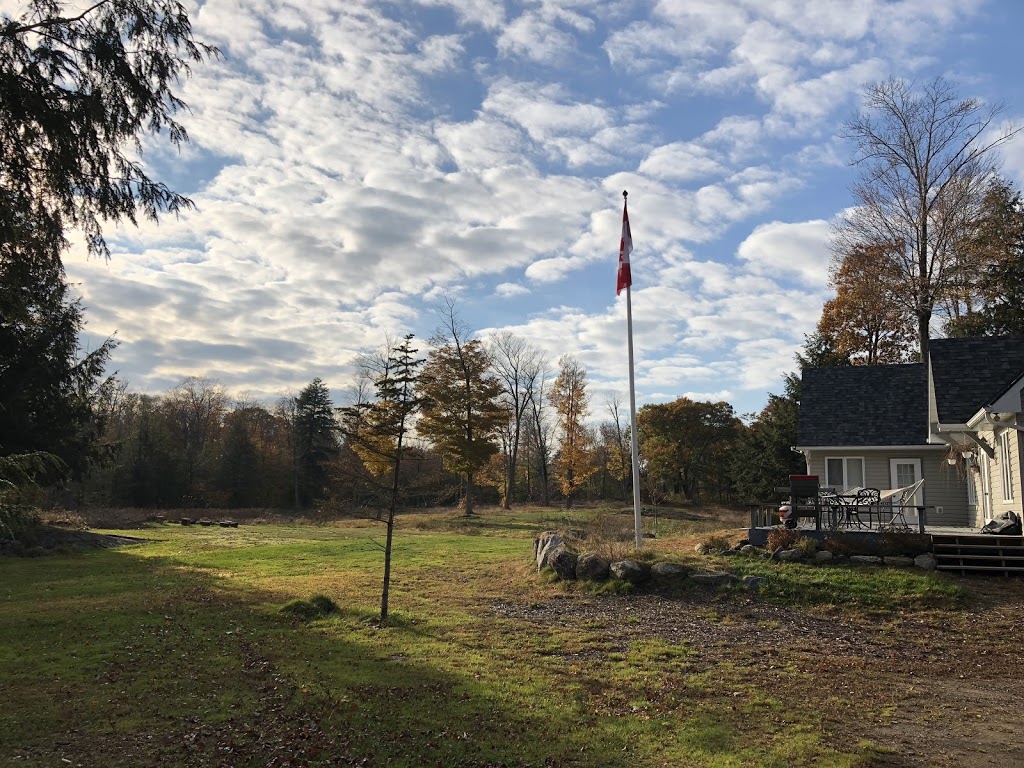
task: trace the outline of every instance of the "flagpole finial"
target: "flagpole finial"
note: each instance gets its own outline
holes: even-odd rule
[[[622,193],[624,200],[626,199],[628,195],[628,191],[624,190],[623,191]]]

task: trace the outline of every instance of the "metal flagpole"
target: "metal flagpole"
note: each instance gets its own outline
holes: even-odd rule
[[[642,529],[639,472],[638,443],[636,414],[633,340],[631,304],[631,279],[626,285],[626,301],[629,379],[630,415],[631,439],[632,477],[633,491],[635,534],[635,544],[637,549],[642,548]],[[626,200],[628,192],[623,190],[624,204],[624,218],[626,215]]]

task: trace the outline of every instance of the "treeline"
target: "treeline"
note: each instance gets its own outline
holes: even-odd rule
[[[353,403],[335,404],[324,381],[315,379],[299,393],[268,404],[245,398],[232,399],[218,382],[191,376],[163,395],[136,394],[124,381],[108,380],[98,389],[94,407],[97,430],[96,453],[87,470],[50,491],[53,503],[161,508],[192,507],[348,510],[378,505],[383,492],[376,466],[388,452],[387,440],[368,450],[361,423],[378,400],[374,388],[389,377],[388,358],[399,348],[415,356],[412,339],[363,357],[351,386]],[[504,332],[486,340],[470,338],[456,320],[417,365],[410,396],[416,403],[408,429],[401,473],[403,504],[411,506],[493,504],[570,504],[583,501],[632,499],[629,419],[616,397],[604,403],[603,419],[594,421],[585,368],[572,356],[563,357],[555,368],[525,339]],[[729,503],[759,491],[751,479],[754,466],[771,476],[764,486],[770,489],[789,468],[773,466],[762,434],[771,420],[763,416],[747,427],[728,404],[679,399],[671,403],[644,406],[637,415],[641,450],[641,495],[648,504],[668,501]],[[773,428],[787,435],[795,428],[795,402],[775,397],[765,413],[778,417]]]

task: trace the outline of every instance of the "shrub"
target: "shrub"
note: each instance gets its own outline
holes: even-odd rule
[[[780,527],[773,527],[768,534],[766,544],[766,548],[770,551],[793,549],[803,536],[799,530]]]
[[[619,560],[635,550],[635,533],[634,520],[607,510],[597,510],[587,522],[584,535],[587,551],[599,555],[609,561]]]
[[[806,557],[813,557],[818,548],[817,541],[810,537],[801,536],[794,544],[793,548],[799,551]]]
[[[899,530],[887,530],[880,533],[878,537],[878,554],[882,556],[904,555],[909,556],[916,556],[929,551],[930,547],[929,537],[909,531]]]
[[[728,539],[721,535],[713,535],[702,542],[705,551],[714,552],[720,552],[731,549],[731,544]]]
[[[318,595],[308,600],[293,600],[282,607],[281,611],[303,621],[308,622],[341,612],[336,603],[328,597],[323,595]]]
[[[39,520],[37,511],[33,508],[22,504],[12,503],[0,503],[0,539],[21,539],[25,533],[38,524]]]
[[[872,555],[877,553],[877,547],[871,542],[861,537],[852,536],[845,533],[834,532],[827,537],[824,543],[824,547],[835,555],[840,556],[865,555]]]

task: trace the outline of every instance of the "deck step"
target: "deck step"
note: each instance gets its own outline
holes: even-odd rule
[[[932,536],[933,552],[937,562],[937,570],[965,573],[986,573],[1004,575],[1024,575],[1024,537],[1016,536],[1000,536],[980,534],[945,534]]]

